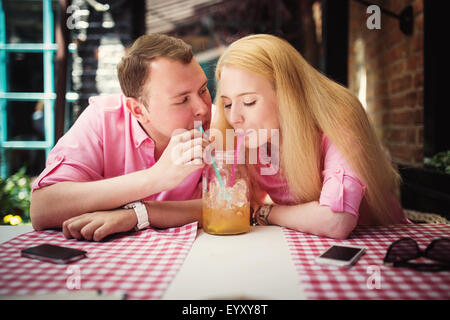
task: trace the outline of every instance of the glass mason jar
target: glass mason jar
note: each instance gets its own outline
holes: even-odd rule
[[[233,169],[234,151],[216,151],[214,159],[220,176],[220,180],[212,163],[208,165],[204,168],[202,180],[203,190],[202,226],[205,232],[217,235],[225,235],[245,233],[250,230],[250,212],[249,189],[249,181],[247,173],[247,167],[243,164],[236,164],[233,178]]]

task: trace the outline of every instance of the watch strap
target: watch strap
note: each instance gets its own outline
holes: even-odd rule
[[[264,226],[269,225],[268,218],[269,215],[273,207],[273,205],[271,204],[267,204],[262,206],[255,212],[255,216],[257,224],[260,225]]]
[[[128,204],[124,206],[124,208],[129,209],[134,209],[138,221],[136,226],[135,229],[137,230],[141,230],[150,226],[149,220],[148,219],[148,215],[146,207],[144,203],[140,201],[136,201]]]

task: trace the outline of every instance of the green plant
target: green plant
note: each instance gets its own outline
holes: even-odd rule
[[[450,150],[442,152],[440,152],[435,155],[431,158],[425,158],[424,161],[424,165],[431,168],[450,174]]]
[[[29,213],[31,194],[31,184],[29,176],[26,175],[26,168],[22,167],[18,172],[10,176],[6,180],[0,179],[0,201],[1,219],[0,224],[10,224],[14,225],[20,223],[29,223],[30,221]]]

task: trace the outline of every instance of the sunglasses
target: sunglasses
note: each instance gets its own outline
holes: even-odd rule
[[[411,268],[419,271],[432,272],[450,270],[450,238],[439,238],[434,240],[428,245],[424,251],[421,251],[416,241],[411,238],[402,238],[397,240],[390,245],[384,259],[384,264],[390,266],[402,268]],[[412,260],[420,257],[424,257],[440,263],[438,264],[408,262]]]

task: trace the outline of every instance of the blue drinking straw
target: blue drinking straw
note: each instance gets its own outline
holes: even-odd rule
[[[220,193],[222,193],[225,198],[228,202],[231,200],[231,195],[228,193],[223,191],[225,187],[221,176],[215,161],[215,159],[212,153],[210,154],[211,156],[212,164],[216,175],[219,181],[219,182],[221,189]],[[201,125],[197,128],[203,133],[201,134],[205,134],[205,132]]]
[[[219,171],[215,161],[215,159],[212,153],[211,154],[212,164],[217,177],[219,181],[220,186],[223,188],[224,186],[224,184]],[[199,129],[204,135],[205,133],[205,132],[201,125],[200,127],[199,125]]]

